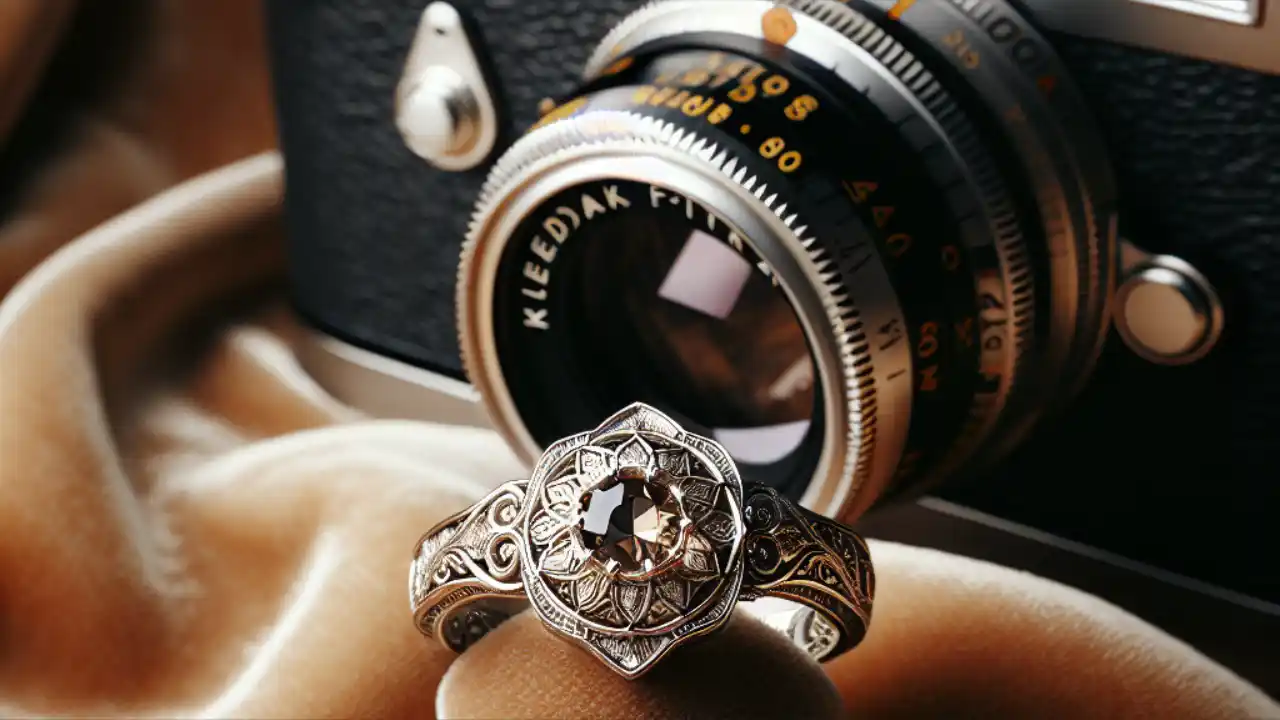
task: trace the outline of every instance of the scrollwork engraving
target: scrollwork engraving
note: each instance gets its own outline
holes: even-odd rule
[[[847,650],[862,639],[869,621],[874,591],[874,579],[869,552],[863,540],[852,530],[796,506],[773,490],[762,486],[750,486],[744,503],[748,529],[744,597],[770,595],[800,602],[814,609],[818,614],[805,627],[805,639],[796,641],[820,659]]]

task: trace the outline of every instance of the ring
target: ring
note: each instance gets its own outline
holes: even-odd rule
[[[532,604],[545,627],[584,648],[625,678],[639,677],[676,647],[722,628],[738,602],[770,597],[791,601],[786,612],[765,617],[817,660],[828,660],[860,643],[870,619],[875,577],[865,541],[850,529],[802,508],[767,486],[743,482],[733,461],[719,443],[687,431],[653,407],[637,403],[613,415],[596,429],[561,439],[547,448],[528,479],[506,482],[468,509],[441,522],[422,537],[415,550],[409,577],[410,603],[418,630],[459,653],[507,618]]]

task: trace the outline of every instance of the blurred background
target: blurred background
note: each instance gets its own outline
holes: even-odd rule
[[[32,267],[58,247],[124,209],[188,177],[275,145],[274,126],[259,0],[180,2],[157,0],[74,1],[70,0],[4,0],[0,7],[0,295],[4,294]]]

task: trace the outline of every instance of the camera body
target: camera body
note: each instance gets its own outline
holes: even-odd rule
[[[932,485],[923,506],[1029,538],[1051,537],[1051,545],[1150,577],[1273,621],[1280,610],[1280,577],[1262,549],[1280,544],[1273,516],[1280,503],[1280,458],[1269,442],[1280,437],[1280,82],[1280,50],[1257,50],[1237,64],[1217,35],[1228,31],[1221,19],[1195,18],[1125,0],[996,2],[849,0],[852,7],[931,65],[944,87],[960,84],[941,67],[988,60],[976,46],[972,57],[920,41],[909,20],[932,3],[963,14],[1011,13],[1041,30],[1097,126],[1078,130],[1098,136],[1115,189],[1098,194],[1098,218],[1118,217],[1118,235],[1152,255],[1181,257],[1215,288],[1214,309],[1227,319],[1213,349],[1189,364],[1153,364],[1118,341],[1106,342],[1084,389],[1040,420],[1024,440],[966,480]],[[634,0],[593,0],[568,6],[531,0],[457,0],[455,6],[493,103],[493,149],[469,169],[441,169],[412,152],[397,126],[397,90],[423,20],[424,0],[269,2],[269,29],[286,171],[291,283],[296,311],[323,336],[350,349],[346,359],[373,358],[360,373],[332,379],[377,406],[364,388],[379,386],[383,399],[415,381],[467,399],[458,328],[459,254],[494,161],[552,107],[583,94],[583,72],[605,35],[641,5]],[[1108,307],[1100,332],[1117,309],[1113,291],[1138,264],[1102,243],[1099,302]],[[1107,12],[1171,22],[1171,48],[1160,49],[1150,28],[1133,43],[1116,40],[1130,21],[1100,22]],[[1047,551],[1033,549],[1010,561],[1052,573]],[[865,521],[893,536],[895,526],[876,519],[900,511],[883,502]],[[432,418],[445,412],[441,403],[394,412]],[[1062,14],[1067,5],[1095,8],[1092,21]],[[381,380],[368,379],[370,363],[382,363]],[[1095,354],[1085,349],[1076,365],[1092,365]],[[1275,33],[1265,28],[1230,28],[1231,32]],[[440,381],[405,380],[420,372]]]

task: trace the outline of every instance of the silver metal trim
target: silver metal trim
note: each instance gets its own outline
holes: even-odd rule
[[[478,392],[468,383],[435,373],[361,349],[317,331],[311,331],[297,349],[299,363],[324,389],[340,401],[375,417],[419,420],[482,428],[491,428]]]
[[[476,167],[493,151],[498,135],[498,118],[494,102],[459,12],[446,2],[433,2],[424,9],[395,94],[396,125],[408,147],[417,155],[442,170],[461,171]],[[420,123],[433,126],[448,137],[430,140],[417,137],[413,130],[414,125]],[[414,117],[412,113],[427,113],[440,117]]]
[[[986,526],[992,529],[1112,566],[1154,580],[1246,609],[1280,618],[1280,605],[1120,555],[1110,551],[1058,536],[1036,528],[988,514],[984,512],[935,497],[926,497],[915,502],[919,507],[969,522]]]
[[[1191,3],[1164,0],[1021,0],[1040,25],[1049,29],[1083,37],[1109,41],[1243,68],[1270,74],[1280,74],[1280,13],[1264,11],[1261,0],[1255,0],[1249,24],[1232,21],[1230,12],[1213,15],[1205,11],[1211,2],[1195,1],[1195,13]]]
[[[1261,0],[1129,0],[1133,2],[1147,4],[1196,16],[1247,26],[1255,26],[1261,18]]]

